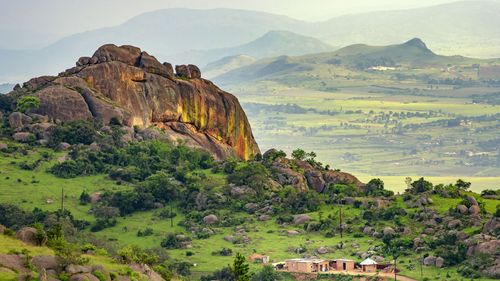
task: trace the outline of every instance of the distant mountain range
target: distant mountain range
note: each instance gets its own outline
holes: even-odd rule
[[[445,68],[450,65],[469,65],[478,64],[487,65],[500,63],[498,59],[483,60],[458,56],[446,56],[438,55],[431,51],[421,39],[415,38],[401,44],[382,46],[372,46],[361,44],[350,45],[337,51],[293,57],[289,56],[281,56],[273,58],[263,59],[220,75],[212,80],[222,85],[226,85],[259,80],[277,80],[284,81],[286,76],[294,76],[296,81],[301,74],[303,79],[316,79],[314,73],[333,66],[340,67],[356,71],[363,71],[380,68],[390,69],[403,68],[409,69],[418,68]]]
[[[262,36],[248,43],[233,47],[216,49],[202,50],[193,50],[172,56],[172,59],[176,61],[183,61],[192,62],[201,65],[205,65],[225,57],[244,55],[250,56],[258,59],[268,57],[273,57],[285,54],[293,56],[330,51],[336,49],[330,45],[312,37],[300,35],[289,31],[270,31]]]
[[[258,58],[281,55],[297,55],[327,51],[330,46],[344,46],[355,43],[364,43],[374,45],[394,44],[415,37],[421,38],[439,54],[458,54],[481,57],[500,57],[500,3],[485,1],[472,1],[447,4],[424,8],[395,11],[386,11],[344,16],[321,22],[314,23],[297,20],[287,17],[260,12],[225,9],[202,10],[182,9],[170,9],[151,12],[140,15],[118,26],[99,29],[66,37],[43,49],[31,50],[0,50],[0,82],[20,82],[28,77],[55,72],[60,69],[74,64],[74,57],[83,54],[91,55],[92,50],[101,45],[107,43],[138,45],[156,55],[158,59],[178,64],[191,62],[202,65],[230,56],[247,55]]]
[[[0,84],[0,94],[4,94],[9,92],[13,89],[14,85],[13,84],[9,84],[5,83],[4,84]]]

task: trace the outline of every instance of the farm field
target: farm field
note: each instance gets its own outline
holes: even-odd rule
[[[262,151],[272,148],[281,149],[288,153],[297,148],[316,152],[319,160],[334,168],[349,171],[359,175],[364,179],[383,176],[391,190],[400,191],[404,186],[404,177],[430,177],[439,184],[465,177],[473,183],[472,189],[478,191],[488,188],[500,188],[500,171],[498,147],[500,140],[498,133],[500,106],[494,104],[474,103],[472,97],[483,96],[498,92],[499,88],[480,87],[456,89],[444,86],[437,89],[421,83],[406,84],[396,83],[382,87],[375,86],[340,88],[333,92],[328,92],[288,87],[267,81],[262,81],[253,86],[241,85],[231,88],[242,102]]]

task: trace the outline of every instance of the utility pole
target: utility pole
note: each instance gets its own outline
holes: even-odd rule
[[[61,190],[61,215],[63,214],[64,210],[64,187],[62,187]]]
[[[394,280],[397,281],[397,257],[395,257],[394,260]]]
[[[423,270],[422,266],[423,262],[423,256],[421,255],[420,263],[420,267],[421,279],[423,279]]]
[[[341,239],[343,238],[343,234],[342,219],[342,206],[343,205],[339,204],[340,208],[339,213],[339,223]]]
[[[172,207],[173,203],[174,202],[171,202],[170,209],[170,223],[172,228],[173,226],[173,205]]]

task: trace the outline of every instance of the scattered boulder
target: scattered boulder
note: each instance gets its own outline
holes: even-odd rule
[[[41,255],[33,257],[31,262],[35,267],[39,269],[59,271],[59,260],[54,256],[50,256]]]
[[[477,205],[473,205],[468,209],[470,210],[468,210],[471,215],[479,215],[481,211],[480,207]]]
[[[244,205],[244,209],[248,212],[252,213],[256,211],[259,207],[259,205],[255,203],[248,203]]]
[[[435,231],[433,228],[429,227],[428,227],[424,229],[423,233],[429,235],[433,234]]]
[[[310,216],[306,214],[299,214],[294,216],[293,223],[294,225],[298,225],[303,224],[311,220]]]
[[[238,198],[243,197],[249,195],[255,195],[256,193],[257,192],[253,189],[247,186],[232,186],[231,189],[230,194],[231,192],[231,196]]]
[[[300,232],[296,230],[288,230],[287,233],[288,236],[295,236],[300,234]]]
[[[32,134],[28,132],[18,132],[14,134],[13,134],[12,138],[17,141],[22,142],[28,142],[32,140],[35,140],[35,136]]]
[[[437,257],[435,261],[435,265],[436,267],[441,268],[444,266],[444,259],[441,257]]]
[[[100,281],[98,278],[90,273],[87,273],[83,274],[78,274],[72,275],[69,280],[70,281]]]
[[[0,267],[4,267],[18,272],[22,272],[26,271],[25,266],[25,258],[24,256],[16,255],[0,254]]]
[[[174,76],[173,69],[168,67],[168,65],[162,64],[153,56],[150,55],[146,52],[142,52],[139,60],[138,65],[139,67],[144,69],[145,71],[150,73],[155,74],[162,76],[166,78],[173,78]]]
[[[65,142],[61,142],[57,147],[57,150],[62,151],[68,150],[71,146],[70,144]]]
[[[355,198],[351,197],[345,197],[343,201],[345,205],[352,205],[350,206],[354,205],[355,201]]]
[[[448,223],[448,228],[453,229],[454,229],[458,228],[462,226],[462,222],[460,220],[456,219],[452,220]]]
[[[175,67],[175,71],[177,75],[177,76],[185,78],[191,78],[191,74],[187,65],[176,65]]]
[[[457,211],[461,214],[467,214],[468,210],[468,208],[464,205],[458,205],[456,209],[457,209]]]
[[[309,170],[305,172],[305,176],[308,184],[310,187],[318,192],[322,192],[324,190],[325,186],[325,182],[324,180],[321,172],[317,170]]]
[[[233,235],[226,235],[228,236],[224,236],[223,240],[224,238],[224,240],[229,242],[233,242],[235,238],[234,237]]]
[[[93,192],[90,196],[90,202],[91,204],[95,204],[99,202],[102,198],[102,194],[99,192]]]
[[[9,115],[9,124],[11,128],[17,129],[21,129],[25,127],[31,123],[32,122],[32,118],[20,112],[14,112]]]
[[[436,257],[432,256],[429,256],[425,258],[424,257],[423,264],[426,266],[435,266],[436,264]]]
[[[24,242],[24,243],[36,246],[39,244],[37,239],[36,237],[37,231],[38,230],[32,227],[25,227],[21,229],[16,233],[16,238]]]
[[[72,275],[75,274],[84,273],[88,273],[92,272],[92,267],[90,266],[75,265],[71,264],[66,267],[65,270],[67,273]]]
[[[2,142],[0,142],[0,151],[3,150],[7,150],[8,149],[8,145]]]
[[[370,258],[376,262],[379,263],[383,262],[385,259],[384,257],[376,255],[372,255]]]
[[[268,215],[262,214],[264,215],[261,215],[258,217],[258,221],[267,221],[271,219],[272,218]]]
[[[385,227],[383,231],[383,234],[387,236],[388,235],[394,235],[396,234],[395,230],[391,227]]]
[[[493,239],[495,240],[486,241],[470,247],[469,248],[467,253],[469,256],[477,254],[477,253],[494,255],[497,254],[497,253],[500,248],[500,240],[499,240]]]
[[[466,198],[466,199],[470,204],[471,205],[478,205],[478,202],[477,201],[473,196],[469,195]]]
[[[315,251],[319,254],[327,254],[329,252],[328,249],[328,248],[322,246],[322,247],[319,248]]]
[[[214,224],[218,222],[218,217],[216,215],[212,214],[208,215],[203,218],[203,222],[206,224],[211,225],[209,224]]]
[[[374,228],[369,226],[365,226],[363,230],[363,233],[367,235],[372,235],[375,230]]]
[[[410,227],[404,227],[403,230],[403,234],[406,235],[411,235],[412,231]]]
[[[189,71],[190,75],[189,79],[190,78],[194,78],[193,79],[197,78],[201,78],[201,72],[199,68],[195,65],[189,64],[187,67]]]
[[[500,218],[494,217],[493,217],[487,221],[484,225],[483,228],[482,233],[492,235],[499,235],[500,233]]]

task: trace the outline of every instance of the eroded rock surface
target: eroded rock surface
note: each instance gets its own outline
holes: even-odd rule
[[[61,73],[57,76],[45,76],[32,79],[10,93],[14,97],[25,95],[34,95],[40,98],[41,106],[32,112],[62,121],[97,119],[107,125],[113,117],[119,120],[125,125],[131,127],[137,126],[142,129],[156,126],[163,130],[172,141],[182,141],[191,146],[206,149],[219,159],[235,156],[244,159],[249,159],[259,151],[246,116],[236,97],[222,90],[209,81],[201,78],[200,69],[193,65],[176,66],[177,76],[170,63],[161,63],[154,57],[136,47],[130,46],[118,47],[110,44],[101,47],[90,57],[83,57],[78,60],[76,66]],[[24,120],[16,118],[16,126],[24,125]]]

